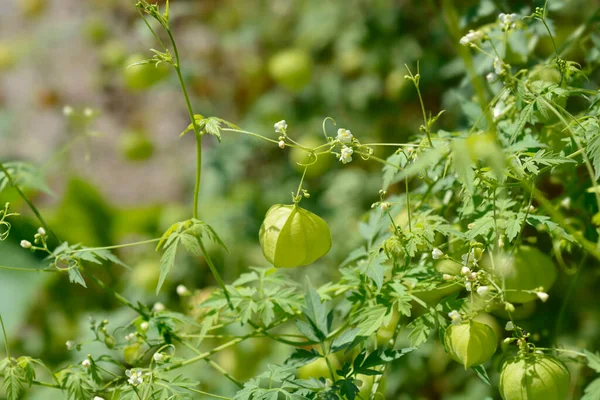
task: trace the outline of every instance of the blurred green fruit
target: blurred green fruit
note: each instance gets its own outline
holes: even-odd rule
[[[318,156],[317,160],[313,165],[314,158],[309,157],[309,153],[306,151],[296,147],[292,148],[291,147],[290,158],[291,165],[300,173],[304,172],[305,167],[298,164],[311,164],[306,173],[306,177],[310,178],[320,176],[327,172],[333,161],[333,156],[329,154],[325,154]],[[319,141],[318,137],[312,136],[306,136],[299,138],[298,143],[308,148],[315,148],[324,144],[324,139]]]
[[[16,56],[13,48],[8,43],[4,42],[0,42],[0,71],[9,69],[16,64]]]
[[[320,378],[331,379],[331,374],[328,367],[327,362],[325,358],[322,357],[306,365],[299,368],[296,373],[298,378],[306,380],[312,378],[318,379]],[[334,355],[329,355],[327,358],[329,361],[334,372],[340,368],[339,362]]]
[[[22,14],[26,17],[36,17],[40,15],[47,7],[47,0],[18,0],[18,6]]]
[[[148,88],[165,79],[168,75],[171,67],[163,62],[156,67],[154,63],[138,65],[132,65],[134,64],[150,58],[150,56],[146,57],[140,54],[134,54],[129,57],[124,64],[123,75],[126,85],[129,89],[136,90],[140,90]]]
[[[268,69],[271,76],[277,83],[289,90],[296,92],[301,90],[310,82],[313,68],[313,61],[309,53],[301,49],[290,49],[279,52],[269,60]]]
[[[159,262],[154,260],[144,260],[135,265],[131,274],[131,280],[135,287],[140,287],[144,289],[149,292],[153,292],[156,288],[158,283],[160,267],[159,269]]]
[[[107,39],[108,35],[108,28],[104,19],[97,17],[92,17],[87,20],[84,25],[84,33],[88,40],[90,40],[92,43],[99,44],[103,42]]]
[[[100,59],[103,65],[113,68],[115,68],[123,66],[126,56],[127,50],[125,46],[121,41],[117,40],[110,40],[105,43],[100,50]]]
[[[495,268],[492,267],[489,260],[485,261],[483,267],[496,276],[500,282],[504,281],[505,295],[505,300],[511,303],[526,303],[536,299],[537,297],[535,293],[529,293],[524,291],[532,291],[540,288],[544,291],[548,291],[554,283],[557,277],[557,270],[551,258],[536,248],[527,246],[521,246],[515,252],[512,258],[508,255],[495,261]]]
[[[394,339],[394,335],[396,330],[396,328],[399,323],[401,316],[399,312],[394,308],[391,318],[388,324],[382,324],[377,333],[377,342],[379,346],[387,346],[390,344],[390,340]]]
[[[135,130],[137,131],[128,131],[122,134],[120,138],[120,150],[122,154],[127,160],[136,162],[148,160],[154,154],[154,146],[152,142],[145,133]]]

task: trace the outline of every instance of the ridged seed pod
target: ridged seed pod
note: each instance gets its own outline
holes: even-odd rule
[[[283,205],[279,204],[271,207],[267,212],[259,233],[259,238],[265,258],[277,268],[290,268],[308,265],[325,255],[331,247],[331,237],[328,225],[322,218],[296,205]]]
[[[503,364],[499,386],[500,394],[504,400],[563,400],[567,399],[570,385],[570,374],[566,366],[559,360],[553,357],[541,354],[530,354],[525,356],[521,356],[510,359]]]
[[[494,330],[489,326],[483,323],[475,321],[469,321],[456,325],[451,325],[446,331],[444,341],[447,351],[454,360],[464,365],[465,369],[482,364],[489,360],[495,352],[497,347],[497,339]]]

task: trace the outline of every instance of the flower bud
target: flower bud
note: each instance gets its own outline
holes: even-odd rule
[[[90,368],[91,366],[91,361],[89,359],[85,359],[81,364],[84,368]]]
[[[504,400],[560,399],[567,399],[570,386],[570,374],[566,366],[559,359],[538,353],[523,355],[507,360],[502,367],[499,386],[500,394]]]
[[[477,294],[481,296],[486,296],[489,292],[489,287],[487,286],[479,286],[477,289]]]
[[[548,300],[549,296],[547,293],[543,292],[536,292],[537,297],[543,302],[546,302]]]
[[[444,256],[443,250],[442,252],[439,248],[434,248],[432,251],[432,258],[435,260],[439,259]]]
[[[506,323],[505,330],[509,331],[513,331],[515,328],[514,323],[511,321],[509,321]]]
[[[41,228],[38,228],[37,233],[42,236],[45,236],[46,234],[46,232],[44,228],[43,227],[39,227]]]
[[[286,148],[285,147],[285,142],[286,141],[280,140],[278,144],[278,146],[282,149]]]
[[[468,321],[460,324],[450,325],[445,334],[444,341],[446,349],[454,360],[464,365],[465,369],[482,364],[489,360],[495,352],[497,347],[497,339],[494,330],[486,324],[474,321]]]
[[[32,243],[26,240],[22,240],[20,243],[21,247],[25,249],[31,249],[32,247]]]
[[[186,286],[182,285],[178,285],[176,289],[177,294],[180,296],[187,296],[191,293],[190,292]]]
[[[140,324],[140,329],[145,332],[149,330],[149,323],[146,321],[145,321]]]

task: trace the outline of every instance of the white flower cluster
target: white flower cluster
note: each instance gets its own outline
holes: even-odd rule
[[[474,30],[470,30],[469,32],[460,39],[460,44],[464,46],[470,46],[474,45],[485,37],[484,33],[483,32],[479,30],[475,31]]]
[[[514,29],[516,26],[516,21],[517,21],[519,17],[518,15],[514,13],[510,14],[500,13],[498,17],[500,24],[504,31],[505,30]]]
[[[339,159],[344,165],[352,161],[352,156],[354,152],[353,147],[352,149],[353,136],[350,130],[345,129],[340,127],[337,132],[336,141],[343,145],[342,146],[341,153]]]

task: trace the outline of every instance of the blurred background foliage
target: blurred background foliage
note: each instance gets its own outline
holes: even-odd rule
[[[100,246],[157,238],[173,223],[190,217],[194,170],[193,134],[178,138],[189,122],[175,73],[146,67],[126,69],[127,65],[150,56],[148,49],[157,45],[130,0],[2,0],[0,15],[0,160],[8,161],[26,160],[39,168],[44,177],[37,190],[28,192],[60,237],[72,243]],[[414,88],[404,79],[406,63],[414,70],[419,60],[424,103],[433,113],[446,108],[439,127],[450,130],[467,126],[478,112],[456,51],[458,40],[449,34],[437,1],[385,0],[171,0],[171,17],[195,111],[206,116],[218,116],[249,130],[276,137],[272,125],[280,119],[288,120],[290,136],[306,146],[322,140],[322,120],[329,115],[363,142],[405,142],[418,131],[422,116]],[[206,136],[200,215],[223,237],[231,252],[211,249],[226,281],[233,281],[250,266],[266,266],[256,235],[265,212],[274,203],[287,203],[300,178],[302,154],[226,131],[222,143]],[[0,272],[0,308],[15,352],[44,359],[56,367],[81,357],[66,350],[65,341],[89,336],[88,317],[108,318],[113,329],[132,316],[90,281],[87,289],[69,283],[65,275]],[[332,252],[313,266],[288,272],[296,280],[308,275],[316,284],[339,277],[336,267],[361,241],[358,222],[377,198],[381,182],[381,165],[360,160],[344,167],[331,156],[310,170],[306,186],[312,196],[302,204],[329,222],[334,240]],[[158,275],[158,257],[150,246],[119,250],[118,254],[133,270],[97,265],[92,272],[129,298],[150,304],[159,301],[173,309],[184,310],[198,302],[215,283],[203,260],[182,257],[158,297],[154,292]],[[495,396],[480,380],[450,360],[436,341],[402,361],[386,381],[386,392],[394,399],[480,399]],[[238,379],[246,379],[263,370],[267,362],[281,362],[286,356],[277,345],[258,339],[219,355],[218,361]],[[10,239],[0,243],[0,262],[4,265],[39,267],[41,261],[18,247],[19,240],[32,237],[38,225],[11,188],[0,192],[0,204],[9,201],[28,218],[15,219]],[[515,12],[526,15],[543,1],[457,1],[463,31],[496,20],[499,12]],[[549,8],[558,45],[590,17],[597,0],[550,1]],[[598,339],[599,310],[586,306],[584,312],[572,310],[567,321],[573,326],[571,341]],[[585,66],[598,64],[600,36],[573,45],[566,57]],[[232,393],[231,384],[206,366],[195,366],[193,372],[212,393]],[[552,44],[548,36],[536,40],[532,58],[518,61],[527,64],[552,56]],[[183,283],[195,293],[191,298],[178,298],[174,288]],[[52,391],[38,391],[29,398],[53,399],[62,396]],[[578,305],[592,294],[584,286],[575,294]],[[476,66],[482,74],[491,67],[483,61]],[[93,352],[94,345],[85,345],[82,353]],[[382,158],[392,152],[376,148]],[[596,271],[589,282],[599,282]],[[543,326],[544,315],[534,321]]]

